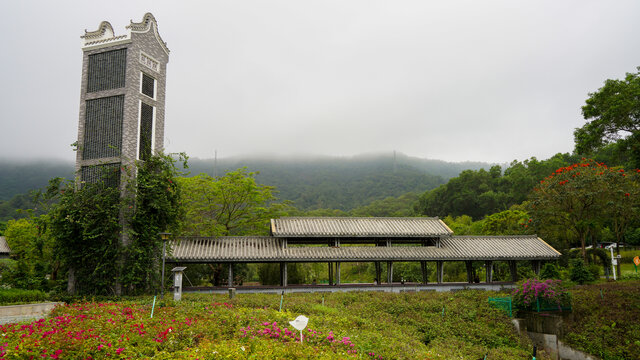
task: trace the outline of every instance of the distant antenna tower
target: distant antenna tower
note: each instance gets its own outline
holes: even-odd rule
[[[396,173],[397,168],[396,159],[396,152],[394,149],[393,154],[393,173]]]
[[[218,149],[214,150],[214,161],[213,174],[214,178],[217,178],[217,150]]]

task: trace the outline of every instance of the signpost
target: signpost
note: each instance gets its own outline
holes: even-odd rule
[[[613,250],[613,246],[609,248],[611,253],[611,258],[613,273],[614,280],[617,280],[616,273],[616,266],[618,261],[617,258],[614,257]]]

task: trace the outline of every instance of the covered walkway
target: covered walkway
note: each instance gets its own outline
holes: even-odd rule
[[[382,265],[386,265],[387,284],[393,284],[393,262],[421,262],[422,284],[428,284],[427,262],[436,262],[437,284],[443,284],[443,263],[449,261],[461,261],[466,264],[468,284],[474,282],[473,262],[482,262],[486,270],[485,283],[493,283],[493,262],[502,261],[509,263],[512,281],[517,281],[516,261],[529,260],[535,272],[539,273],[541,262],[557,259],[561,254],[535,235],[501,236],[454,236],[451,230],[439,218],[283,218],[271,220],[271,236],[255,237],[187,237],[178,239],[170,244],[171,251],[166,261],[180,263],[280,263],[281,286],[287,287],[287,263],[301,263],[326,262],[328,266],[329,285],[341,285],[340,264],[346,262],[375,262],[376,276],[372,283],[381,283]],[[233,286],[233,269],[229,266],[229,286]]]

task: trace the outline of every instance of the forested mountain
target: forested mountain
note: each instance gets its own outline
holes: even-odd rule
[[[59,160],[45,161],[46,160],[26,161],[20,161],[0,159],[0,202],[12,199],[15,195],[28,193],[29,191],[42,188],[48,184],[49,179],[56,177],[70,178],[73,176],[74,166],[72,162],[67,162]]]
[[[374,201],[379,201],[391,197],[398,197],[410,192],[419,194],[443,184],[450,178],[458,175],[462,170],[471,169],[489,168],[490,164],[475,162],[453,163],[437,160],[422,159],[399,154],[394,158],[393,154],[349,157],[330,157],[326,156],[286,158],[225,158],[217,161],[216,172],[219,176],[229,171],[244,167],[253,172],[258,172],[257,182],[276,187],[278,199],[291,200],[293,205],[302,210],[307,210],[331,208],[346,211],[368,205]],[[50,178],[57,177],[72,178],[74,163],[59,161],[26,161],[20,162],[0,160],[0,220],[6,220],[16,216],[15,209],[31,207],[29,192],[46,186]],[[190,175],[205,173],[214,174],[214,159],[189,159]]]
[[[296,208],[303,210],[323,209],[327,208],[347,211],[389,197],[397,197],[409,192],[421,193],[442,184],[451,177],[466,169],[489,168],[488,163],[450,163],[442,161],[414,158],[399,154],[394,158],[393,154],[387,155],[371,155],[351,157],[305,157],[262,159],[256,158],[250,159],[232,158],[217,160],[216,171],[217,175],[246,166],[250,171],[260,172],[256,178],[259,183],[275,186],[280,199],[291,200]],[[203,173],[214,174],[214,160],[189,159],[189,170],[192,175]]]
[[[577,155],[563,154],[557,154],[547,160],[538,160],[534,158],[522,161],[514,161],[502,172],[499,166],[495,166],[487,171],[483,169],[477,170],[466,170],[439,187],[422,194],[416,207],[416,212],[423,215],[444,217],[449,215],[456,216],[469,215],[476,221],[487,215],[495,213],[509,209],[512,205],[519,204],[526,200],[528,195],[537,183],[560,167],[565,166],[579,159]]]

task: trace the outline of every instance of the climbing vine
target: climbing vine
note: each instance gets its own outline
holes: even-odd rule
[[[149,291],[158,286],[159,275],[157,270],[160,262],[162,245],[157,233],[171,230],[179,221],[183,212],[180,206],[180,188],[175,179],[180,173],[175,165],[176,159],[170,155],[157,154],[144,161],[136,163],[135,167],[120,167],[130,180],[121,188],[106,185],[107,181],[88,184],[78,184],[72,181],[65,182],[58,179],[51,182],[48,193],[60,199],[51,212],[51,233],[55,240],[55,254],[69,275],[68,291],[72,293],[105,295],[122,294],[134,294]],[[186,163],[186,155],[180,154],[176,158]],[[110,174],[104,174],[103,178],[108,179]]]

